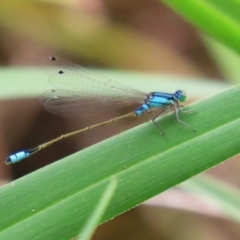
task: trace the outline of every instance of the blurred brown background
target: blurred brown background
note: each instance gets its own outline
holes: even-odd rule
[[[33,65],[38,66],[47,56],[56,54],[86,66],[95,66],[109,68],[150,72],[217,79],[216,81],[224,81],[223,76],[206,49],[197,30],[174,12],[159,1],[146,1],[74,0],[76,1],[50,2],[44,1],[19,3],[19,1],[14,2],[14,6],[6,3],[0,11],[1,16],[0,55],[0,62],[2,66],[14,66]],[[215,217],[211,217],[211,207],[209,210],[210,216],[178,209],[180,205],[186,207],[195,200],[183,195],[184,201],[173,208],[163,207],[161,198],[155,198],[156,205],[145,205],[131,211],[102,226],[97,230],[94,239],[210,239],[214,237],[220,239],[239,239],[240,235],[237,225]],[[59,135],[88,125],[88,121],[81,117],[77,119],[66,119],[52,115],[45,111],[36,99],[15,99],[1,100],[0,105],[1,124],[0,139],[1,149],[0,156],[2,160],[12,152],[23,147],[32,147]],[[0,175],[2,180],[6,181],[17,178],[74,152],[98,142],[144,121],[146,119],[134,119],[118,122],[118,127],[107,126],[61,142],[33,156],[31,161],[25,161],[13,166],[7,166],[0,160]],[[237,160],[232,160],[210,171],[216,176],[238,186],[238,165]],[[205,209],[206,205],[196,204],[196,208]],[[194,231],[190,235],[189,227]],[[172,232],[172,227],[179,230]],[[177,195],[169,196],[178,199]]]

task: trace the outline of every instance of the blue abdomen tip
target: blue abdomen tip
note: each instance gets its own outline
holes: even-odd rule
[[[13,164],[21,161],[30,155],[29,154],[29,153],[25,151],[20,151],[22,152],[19,152],[15,154],[13,154],[6,158],[5,163],[9,165],[9,164]]]

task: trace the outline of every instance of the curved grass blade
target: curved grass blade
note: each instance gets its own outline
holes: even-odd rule
[[[102,217],[114,194],[117,186],[117,179],[114,177],[110,179],[110,182],[103,194],[103,195],[99,201],[93,213],[88,220],[82,231],[81,235],[79,238],[79,240],[90,240],[96,227],[99,223]]]
[[[79,152],[26,176],[1,188],[0,193],[0,239],[67,239],[76,236],[90,214],[97,201],[108,184],[111,177],[115,176],[118,182],[116,192],[101,221],[106,221],[130,209],[144,201],[218,164],[240,152],[239,140],[240,134],[240,103],[239,99],[240,85],[226,91],[186,107],[198,113],[181,115],[182,119],[198,130],[193,132],[176,122],[175,116],[171,113],[158,120],[167,133],[168,141],[162,137],[151,122],[139,126]]]
[[[236,51],[240,54],[240,47],[239,43],[240,39],[240,16],[239,12],[240,6],[240,2],[232,0],[227,1],[211,0],[192,1],[192,0],[181,1],[175,0],[164,0],[165,3],[170,6],[182,15],[188,20],[192,23],[218,40]]]

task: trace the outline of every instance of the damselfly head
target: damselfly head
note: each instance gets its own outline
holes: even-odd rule
[[[185,102],[187,99],[186,92],[181,90],[177,90],[175,93],[176,96],[180,102]]]

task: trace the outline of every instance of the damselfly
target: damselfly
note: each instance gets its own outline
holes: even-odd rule
[[[174,108],[175,114],[178,122],[195,131],[197,131],[179,118],[179,112],[192,112],[190,111],[183,111],[180,106],[179,102],[184,102],[187,98],[185,92],[181,90],[177,90],[175,93],[151,92],[147,94],[121,84],[117,82],[103,77],[93,73],[78,65],[55,57],[50,57],[51,62],[56,62],[58,66],[58,70],[52,72],[49,76],[49,82],[54,88],[43,93],[40,98],[40,102],[45,108],[49,112],[59,115],[66,116],[80,108],[84,109],[87,114],[91,108],[94,112],[94,101],[98,100],[98,105],[105,107],[114,105],[114,107],[128,105],[134,102],[139,102],[140,106],[132,112],[121,116],[116,117],[106,121],[89,126],[79,130],[64,134],[50,141],[44,143],[34,148],[18,152],[9,156],[5,159],[6,164],[13,164],[21,161],[47,147],[61,140],[92,129],[111,123],[112,123],[124,118],[138,116],[157,110],[160,110],[152,119],[152,121],[159,130],[165,135],[164,129],[154,120],[162,114],[167,111],[170,107]]]

